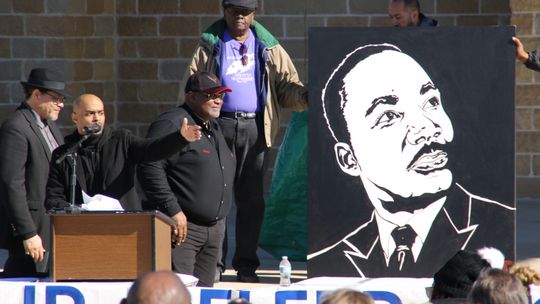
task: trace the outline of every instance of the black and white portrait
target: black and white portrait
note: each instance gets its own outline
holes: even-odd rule
[[[410,42],[415,33],[411,31],[404,33],[411,36],[404,42],[396,37],[395,30],[387,32],[393,37],[392,42],[386,42],[378,36],[376,43],[359,44],[351,51],[342,56],[321,86],[310,92],[310,97],[317,98],[319,103],[310,107],[310,164],[316,163],[318,168],[310,171],[310,201],[308,271],[309,276],[324,275],[374,277],[396,276],[415,277],[430,277],[452,256],[460,249],[476,249],[486,246],[499,248],[512,260],[514,252],[514,189],[506,189],[510,194],[501,195],[489,189],[505,186],[512,187],[513,172],[509,171],[499,182],[488,185],[474,182],[475,173],[467,174],[467,157],[479,157],[461,145],[490,145],[490,141],[506,134],[511,136],[498,143],[513,144],[513,136],[508,130],[502,134],[487,134],[483,142],[466,142],[457,138],[481,138],[482,134],[471,135],[478,120],[468,127],[462,127],[463,117],[454,120],[464,102],[470,107],[470,115],[480,111],[488,117],[493,110],[507,109],[505,103],[513,103],[513,95],[507,100],[490,100],[494,109],[482,108],[482,101],[478,101],[477,107],[471,106],[474,100],[464,100],[468,94],[457,93],[453,90],[488,88],[494,84],[459,86],[459,79],[451,79],[458,73],[442,73],[448,65],[433,78],[429,71],[447,63],[435,53],[424,57],[424,61],[434,60],[428,71],[415,57],[425,55],[411,51]],[[513,129],[513,106],[506,116],[510,119],[501,127]],[[491,163],[487,166],[513,167],[513,159],[505,158],[510,164]],[[512,147],[490,152],[495,154],[513,152]],[[334,163],[323,172],[319,167],[325,162]],[[314,129],[313,122],[320,122],[319,135]],[[324,223],[330,232],[326,232],[319,226]],[[316,153],[323,146],[328,151]],[[446,111],[448,105],[453,109],[451,113]],[[482,166],[468,168],[476,171]],[[483,191],[477,194],[475,187]],[[332,208],[339,209],[333,215]]]

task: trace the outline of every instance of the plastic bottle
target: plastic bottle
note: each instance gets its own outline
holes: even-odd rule
[[[287,256],[282,256],[282,259],[279,265],[280,279],[280,286],[285,287],[290,286],[291,284],[291,276],[292,268]]]

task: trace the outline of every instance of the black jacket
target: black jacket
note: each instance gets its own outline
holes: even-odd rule
[[[540,71],[540,53],[538,50],[534,50],[534,51],[528,53],[529,55],[529,59],[524,63],[526,67],[532,70],[536,71]]]
[[[12,245],[17,241],[22,249],[21,241],[39,234],[42,238],[44,249],[49,250],[48,238],[50,229],[43,205],[45,198],[45,187],[47,179],[51,154],[48,145],[37,124],[36,118],[28,105],[24,102],[7,118],[0,129],[0,202],[2,209],[0,213],[0,247],[5,248]],[[63,137],[53,121],[48,123],[51,132],[59,144],[63,144]],[[14,236],[18,240],[13,240]]]
[[[124,129],[114,130],[106,127],[94,145],[97,158],[96,166],[93,170],[93,176],[85,177],[90,173],[83,169],[82,158],[91,157],[90,153],[80,151],[77,158],[77,172],[76,203],[81,205],[82,201],[81,187],[88,195],[102,194],[119,200],[123,208],[127,210],[141,210],[140,202],[134,186],[135,182],[135,168],[138,163],[145,161],[154,161],[165,158],[184,147],[188,143],[180,134],[178,128],[162,137],[155,139],[147,139],[136,136]],[[76,131],[65,138],[66,144],[59,147],[53,152],[49,177],[47,184],[47,195],[45,205],[47,209],[67,207],[69,205],[71,165],[67,157],[60,164],[56,164],[56,160],[68,149],[81,138]],[[95,179],[94,183],[89,183],[89,179]]]
[[[138,178],[146,198],[143,201],[143,207],[150,209],[157,209],[172,217],[182,210],[190,222],[201,225],[212,225],[217,221],[225,217],[229,212],[232,200],[233,183],[235,174],[235,157],[229,149],[217,123],[210,121],[210,131],[206,130],[202,121],[192,113],[187,106],[175,108],[161,115],[151,126],[148,134],[150,138],[160,136],[180,127],[185,116],[190,124],[197,123],[203,128],[203,138],[199,141],[188,144],[184,149],[165,160],[157,162],[141,164],[138,168]]]

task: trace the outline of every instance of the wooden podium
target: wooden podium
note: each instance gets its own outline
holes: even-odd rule
[[[52,231],[52,258],[50,268],[53,281],[80,280],[133,280],[143,273],[151,271],[171,269],[171,225],[175,224],[173,220],[158,211],[126,211],[122,212],[82,211],[78,213],[51,213]]]

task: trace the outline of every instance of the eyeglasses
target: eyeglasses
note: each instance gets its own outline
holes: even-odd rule
[[[246,66],[248,63],[248,57],[246,53],[247,53],[247,47],[246,45],[242,43],[239,49],[239,52],[242,57],[241,58],[241,62],[243,66]]]
[[[204,96],[210,100],[219,99],[223,99],[223,98],[225,94],[226,93],[223,93],[207,94],[203,93]]]
[[[51,97],[52,101],[56,104],[64,103],[65,98],[62,96],[57,96],[50,94],[52,93],[47,92],[43,93]]]

